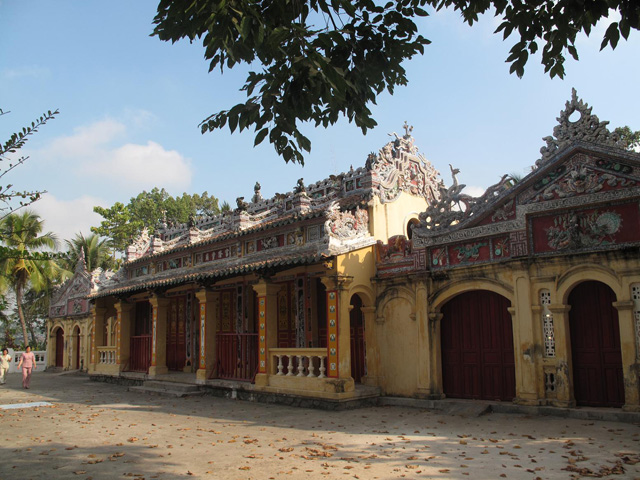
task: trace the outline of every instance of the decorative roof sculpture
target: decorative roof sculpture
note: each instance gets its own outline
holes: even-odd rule
[[[583,141],[618,148],[625,149],[618,136],[607,129],[608,121],[601,122],[597,116],[591,113],[592,107],[577,97],[576,89],[572,87],[572,95],[571,100],[567,101],[564,109],[557,118],[559,124],[553,129],[553,136],[544,137],[547,146],[540,148],[541,158],[535,162],[538,167],[545,164],[559,151],[564,147],[576,141]],[[580,117],[574,121],[570,118],[576,111]]]

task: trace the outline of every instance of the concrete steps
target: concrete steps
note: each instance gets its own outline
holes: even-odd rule
[[[176,397],[196,396],[205,394],[198,385],[174,382],[172,381],[146,380],[141,386],[135,386],[129,387],[128,391],[143,393]]]

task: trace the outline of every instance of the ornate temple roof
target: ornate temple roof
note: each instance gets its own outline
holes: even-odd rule
[[[608,121],[601,122],[596,115],[591,114],[592,108],[578,98],[576,90],[572,88],[572,95],[557,119],[559,123],[553,130],[553,136],[543,137],[546,144],[540,151],[542,156],[536,161],[531,173],[518,182],[508,175],[503,175],[499,182],[491,186],[478,198],[463,193],[464,185],[459,184],[457,178],[459,170],[451,166],[452,184],[446,188],[443,182],[438,185],[440,192],[438,200],[431,203],[425,212],[420,214],[420,224],[414,227],[414,243],[420,244],[433,243],[424,239],[437,237],[446,233],[463,229],[469,227],[494,210],[499,210],[507,196],[513,196],[516,189],[530,182],[532,178],[544,176],[544,172],[559,159],[565,156],[569,150],[583,148],[630,157],[635,156],[633,152],[626,151],[619,137],[607,129]]]
[[[251,202],[245,202],[244,197],[238,197],[236,209],[229,213],[197,219],[181,225],[161,225],[153,237],[145,230],[127,250],[125,263],[118,276],[107,280],[92,298],[188,282],[203,282],[216,278],[241,274],[269,268],[311,263],[375,243],[369,229],[368,204],[375,197],[382,203],[394,202],[404,192],[424,199],[427,203],[439,200],[439,174],[419,152],[411,135],[412,128],[405,124],[405,135],[391,133],[392,139],[377,154],[373,153],[368,156],[364,166],[308,185],[299,179],[293,191],[266,199],[262,197],[260,184],[256,183]]]

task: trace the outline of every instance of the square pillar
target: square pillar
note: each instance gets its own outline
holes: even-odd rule
[[[133,319],[133,315],[135,304],[121,300],[115,304],[117,314],[116,325],[116,362],[118,366],[118,371],[123,371],[126,367],[129,361],[130,353],[130,348],[131,326]]]
[[[538,391],[538,386],[544,384],[544,380],[540,379],[538,366],[541,362],[540,350],[536,348],[536,341],[539,330],[539,317],[533,317],[531,308],[532,302],[530,290],[531,281],[526,273],[515,278],[515,292],[513,305],[508,308],[512,320],[513,342],[515,358],[515,371],[516,393],[515,403],[523,405],[538,405],[541,401]]]
[[[628,301],[619,301],[612,303],[618,312],[618,319],[619,323],[623,378],[624,383],[625,401],[623,408],[626,411],[640,411],[640,388],[638,374],[638,367],[639,363],[636,351],[640,346],[636,346],[636,337],[634,311],[634,302],[630,300]]]
[[[573,388],[573,375],[572,356],[570,340],[569,312],[572,306],[568,305],[556,305],[552,304],[548,306],[549,310],[553,315],[554,323],[554,330],[556,341],[556,356],[557,362],[556,366],[557,370],[556,379],[556,406],[567,407],[575,407],[575,400]]]
[[[427,336],[428,340],[429,372],[429,391],[428,398],[433,399],[441,399],[445,398],[443,391],[442,356],[441,322],[444,314],[437,312],[432,312],[428,314],[428,331]]]
[[[376,386],[380,386],[380,359],[376,327],[376,307],[372,306],[364,307],[360,307],[364,317],[365,346],[366,376],[362,378],[362,383],[366,385]]]
[[[258,372],[255,379],[255,384],[259,386],[268,386],[268,377],[271,373],[269,353],[269,349],[277,347],[277,294],[282,286],[267,282],[265,279],[261,279],[253,288],[256,292],[258,297]]]
[[[220,294],[203,289],[195,293],[199,303],[199,320],[198,324],[200,332],[200,337],[198,357],[198,369],[196,373],[196,379],[197,383],[204,383],[215,371],[217,351],[216,350],[216,335],[218,319],[216,304]]]
[[[166,347],[167,325],[169,299],[154,295],[149,300],[152,307],[152,328],[151,351],[151,364],[149,368],[149,376],[153,377],[169,372],[166,363]]]
[[[92,373],[96,371],[96,367],[99,362],[97,347],[104,345],[105,340],[104,337],[104,331],[105,317],[107,310],[107,308],[96,306],[93,310],[93,335],[91,336],[90,357],[90,364],[89,369]]]

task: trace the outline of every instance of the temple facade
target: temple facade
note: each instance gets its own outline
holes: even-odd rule
[[[618,407],[639,411],[640,337],[640,263],[637,252],[640,241],[640,154],[623,149],[621,143],[574,93],[554,130],[530,174],[516,182],[505,177],[478,199],[464,194],[452,167],[452,186],[441,188],[439,199],[419,215],[419,223],[413,227],[411,243],[401,236],[377,244],[375,331],[381,360],[378,370],[383,390],[388,395],[462,398],[509,401],[531,405]]]
[[[262,392],[347,400],[357,394],[355,384],[379,385],[378,372],[366,359],[375,356],[373,330],[365,325],[375,321],[375,242],[407,233],[407,228],[431,204],[439,198],[439,176],[433,167],[419,154],[407,127],[406,134],[395,136],[378,154],[370,154],[365,166],[306,186],[301,178],[293,191],[265,200],[257,183],[250,202],[238,197],[236,209],[229,214],[199,219],[184,225],[162,225],[153,237],[145,233],[128,249],[124,266],[112,280],[90,296],[96,307],[89,373],[118,376],[123,372],[144,372],[152,379],[180,372],[202,384],[231,380],[248,382]]]
[[[91,316],[86,329],[89,374],[118,378],[136,372],[148,379],[183,376],[183,381],[212,386],[232,381],[253,392],[340,401],[371,394],[435,399],[460,398],[570,407],[595,406],[640,411],[640,154],[628,150],[573,92],[529,175],[519,181],[506,175],[479,197],[467,196],[452,166],[450,186],[416,148],[408,126],[377,153],[369,155],[363,167],[305,186],[301,178],[293,191],[264,200],[257,183],[250,202],[238,197],[236,209],[230,214],[198,219],[183,225],[162,225],[152,237],[145,232],[128,250],[125,263],[116,275],[95,277],[85,298],[91,301]],[[53,317],[50,338],[58,328],[74,332]]]
[[[82,252],[72,277],[57,289],[51,298],[48,319],[46,324],[47,338],[47,369],[74,370],[88,371],[93,321],[93,312],[88,297],[94,287],[91,274],[87,270],[83,252]]]

